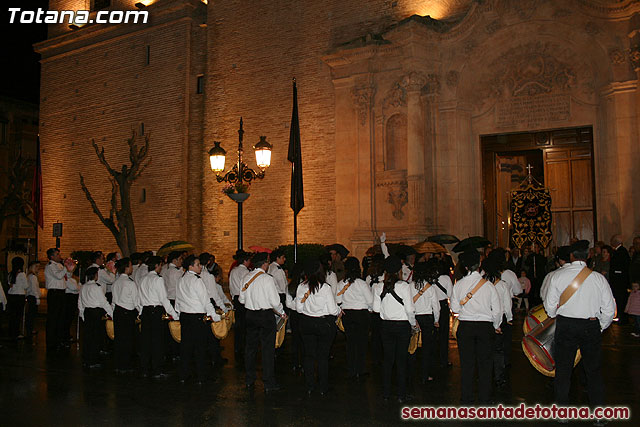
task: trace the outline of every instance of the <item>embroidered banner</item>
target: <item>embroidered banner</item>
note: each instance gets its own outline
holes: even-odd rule
[[[534,181],[527,182],[526,179],[523,183],[524,187],[511,191],[511,211],[512,241],[519,249],[526,243],[539,243],[542,247],[546,248],[552,240],[552,233],[551,226],[552,222],[551,203],[551,198],[549,190],[539,185]]]

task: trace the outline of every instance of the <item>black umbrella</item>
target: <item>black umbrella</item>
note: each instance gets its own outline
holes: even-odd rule
[[[393,248],[389,248],[390,255],[391,254],[399,257],[404,260],[407,256],[412,255],[417,255],[418,252],[412,247],[404,244],[400,244]]]
[[[483,236],[473,236],[466,238],[459,242],[452,250],[457,253],[462,252],[469,249],[473,249],[482,248],[491,245],[491,242]]]
[[[343,259],[346,258],[349,253],[349,251],[346,247],[341,244],[337,243],[331,245],[329,245],[324,248],[328,251],[332,251],[333,250],[340,254]]]
[[[432,242],[434,242],[442,245],[443,244],[452,244],[460,242],[460,241],[456,236],[449,234],[437,234],[439,235],[434,235],[427,238],[427,241]]]

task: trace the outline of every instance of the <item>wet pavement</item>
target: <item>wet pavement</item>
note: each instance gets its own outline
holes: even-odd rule
[[[112,425],[301,425],[310,426],[333,425],[386,425],[403,423],[400,417],[401,405],[394,401],[384,402],[381,396],[381,369],[368,361],[370,374],[362,383],[347,379],[346,371],[344,334],[338,332],[332,351],[334,357],[330,363],[331,395],[306,397],[303,377],[291,370],[290,334],[276,360],[277,377],[284,390],[270,395],[264,395],[260,379],[253,393],[244,388],[244,372],[234,364],[232,332],[223,342],[223,356],[229,359],[229,363],[212,371],[210,380],[203,386],[179,383],[175,366],[169,366],[170,377],[164,380],[142,379],[137,373],[123,376],[114,374],[112,357],[107,355],[105,367],[98,371],[83,371],[76,343],[67,354],[46,355],[44,344],[44,317],[38,317],[36,326],[39,332],[33,344],[21,339],[18,343],[0,341],[0,425],[89,425],[93,426]],[[630,406],[633,418],[626,425],[635,424],[633,414],[640,414],[640,340],[630,337],[631,327],[614,325],[605,332],[603,350],[603,365],[608,405]],[[550,380],[537,372],[523,355],[520,345],[523,315],[519,314],[514,327],[511,378],[507,387],[494,395],[496,402],[512,405],[552,404],[553,395]],[[450,358],[454,367],[437,369],[434,382],[423,387],[416,380],[412,391],[413,397],[407,404],[431,406],[458,405],[460,392],[459,362],[455,340],[450,340]],[[571,397],[573,403],[580,406],[587,403],[586,394],[574,372]],[[485,421],[486,426],[523,425],[523,421]],[[447,426],[469,425],[470,421],[446,421]],[[591,425],[584,422],[573,422],[569,425]],[[556,423],[533,421],[534,425]]]

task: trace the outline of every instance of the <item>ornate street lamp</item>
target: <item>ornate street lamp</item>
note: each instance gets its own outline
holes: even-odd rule
[[[243,121],[240,117],[240,124],[238,132],[239,137],[238,152],[238,160],[230,170],[225,173],[224,169],[226,157],[226,152],[220,145],[220,141],[214,141],[214,147],[209,151],[210,163],[212,171],[216,173],[216,178],[217,182],[226,182],[230,185],[229,190],[226,194],[238,204],[238,249],[243,249],[242,226],[242,204],[250,195],[247,191],[248,185],[255,179],[263,179],[265,175],[265,171],[270,165],[272,146],[267,141],[265,136],[260,136],[259,142],[253,147],[256,155],[256,164],[261,169],[257,172],[247,166],[243,159]]]

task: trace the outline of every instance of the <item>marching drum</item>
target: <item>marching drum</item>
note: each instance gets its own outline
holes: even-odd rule
[[[422,347],[422,340],[421,331],[416,332],[412,333],[408,349],[409,354],[414,354],[418,347]]]
[[[114,340],[115,333],[114,332],[114,323],[112,319],[110,318],[106,318],[105,325],[106,332],[108,337],[112,340]]]
[[[553,356],[553,350],[555,327],[555,318],[548,318],[547,318],[534,327],[530,332],[523,337],[522,342],[523,352],[535,369],[546,376],[555,377],[555,362]],[[581,358],[580,350],[577,350],[574,366],[578,363]]]
[[[181,326],[180,321],[173,320],[169,320],[169,327],[170,333],[172,337],[177,343],[181,343]]]
[[[523,323],[523,332],[526,336],[532,329],[543,322],[548,316],[542,304],[533,307],[529,312]]]
[[[231,315],[232,316],[231,312],[223,313],[222,310],[216,311],[220,316],[222,320],[215,322],[211,322],[211,329],[214,335],[220,340],[224,339],[228,334],[229,330],[230,330],[233,323]]]
[[[275,344],[275,348],[280,348],[283,343],[285,337],[286,331],[286,325],[288,318],[283,318],[279,317],[276,327],[277,328]]]
[[[457,332],[459,325],[459,320],[457,315],[455,315],[452,324],[451,329],[452,337],[457,340]]]

